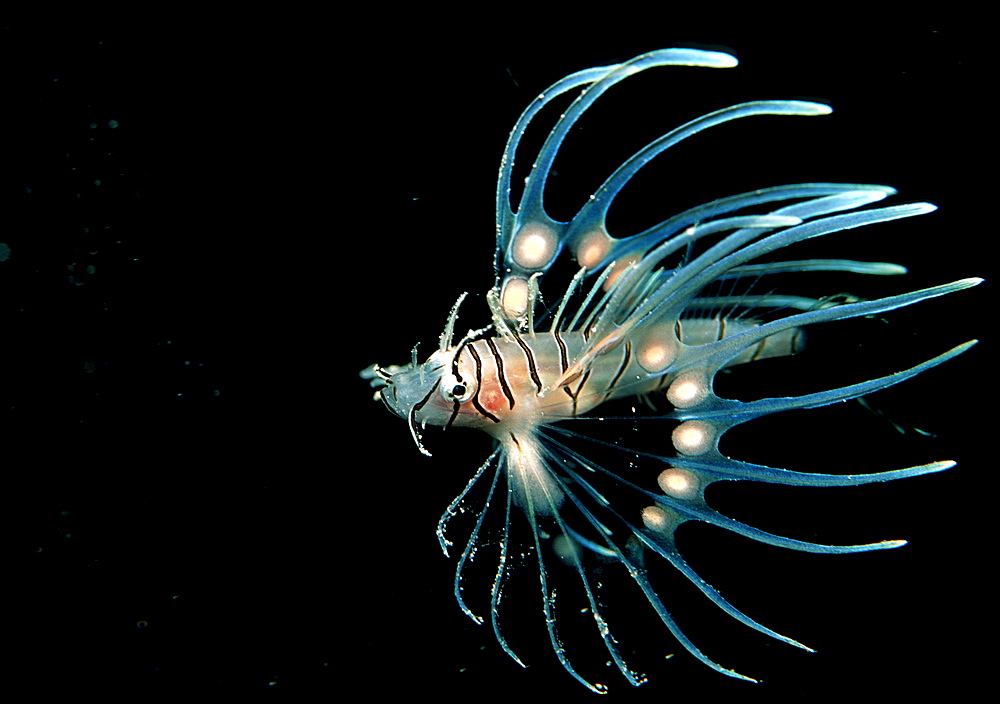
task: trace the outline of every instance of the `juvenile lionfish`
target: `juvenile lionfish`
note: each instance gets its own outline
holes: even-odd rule
[[[406,421],[419,451],[429,455],[420,432],[428,425],[477,427],[493,436],[496,447],[441,518],[437,535],[446,556],[454,543],[445,534],[450,520],[465,511],[475,486],[482,483],[486,502],[473,510],[473,526],[458,555],[454,593],[462,610],[479,624],[484,620],[467,607],[463,591],[466,570],[483,554],[486,515],[495,503],[503,517],[489,617],[501,648],[522,665],[501,630],[501,603],[512,566],[523,559],[537,562],[545,621],[552,649],[567,673],[596,693],[607,689],[578,673],[557,631],[554,569],[571,573],[610,659],[633,686],[646,680],[627,666],[604,613],[595,565],[623,567],[664,626],[691,655],[721,674],[754,681],[709,659],[678,627],[649,578],[647,560],[660,556],[726,614],[755,630],[796,647],[811,649],[762,625],[735,608],[689,566],[675,545],[675,530],[686,521],[702,521],[770,545],[817,553],[850,553],[900,547],[901,539],[857,545],[819,545],[766,532],[722,515],[705,502],[705,488],[713,482],[739,480],[812,487],[853,486],[938,472],[955,465],[949,460],[869,474],[803,473],[735,460],[719,453],[720,437],[734,426],[780,411],[815,408],[863,396],[911,378],[966,351],[974,340],[906,370],[831,390],[746,402],[717,396],[713,387],[720,370],[757,360],[795,354],[803,344],[805,326],[882,313],[978,285],[975,278],[872,300],[841,296],[820,299],[774,292],[767,277],[794,272],[848,272],[865,275],[902,275],[906,270],[897,264],[839,259],[772,260],[772,253],[803,240],[931,212],[930,203],[869,207],[896,192],[890,186],[800,182],[728,196],[681,212],[635,235],[611,235],[605,223],[610,205],[636,172],[667,148],[703,130],[739,118],[758,115],[820,116],[832,112],[826,104],[789,100],[754,101],[723,108],[682,125],[646,145],[611,174],[567,223],[551,218],[544,207],[545,186],[561,144],[578,119],[611,86],[647,68],[670,65],[729,68],[738,62],[727,53],[675,48],[646,53],[624,63],[579,71],[556,82],[529,105],[511,131],[501,162],[497,191],[496,283],[486,295],[493,324],[455,338],[460,299],[451,310],[436,349],[426,361],[389,367],[374,365],[362,373],[388,407]],[[655,426],[653,451],[589,437],[567,427],[572,420],[613,420],[594,413],[606,401],[636,397],[652,410],[626,419]],[[532,164],[516,211],[511,204],[512,167],[520,139],[537,113],[559,95],[575,90],[580,93],[559,117]],[[542,297],[541,281],[565,249],[575,262],[575,276],[553,297]],[[512,534],[522,520],[530,530],[525,544],[517,544]]]

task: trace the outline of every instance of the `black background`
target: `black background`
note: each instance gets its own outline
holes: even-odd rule
[[[13,549],[4,557],[13,658],[8,676],[41,692],[284,691],[320,696],[359,688],[370,695],[583,693],[547,652],[540,615],[524,671],[499,650],[490,631],[461,615],[450,594],[453,562],[442,557],[433,532],[437,517],[489,451],[489,441],[472,433],[427,433],[434,459],[417,454],[404,424],[372,400],[356,373],[370,362],[404,362],[417,339],[430,349],[457,294],[470,290],[468,326],[484,322],[483,292],[492,284],[493,198],[497,164],[509,127],[534,94],[567,73],[676,44],[733,50],[742,64],[734,69],[657,68],[606,95],[565,147],[573,155],[552,184],[552,215],[565,217],[626,156],[667,129],[712,109],[760,97],[829,101],[836,113],[818,119],[754,118],[706,134],[671,152],[610,221],[624,234],[694,204],[743,190],[798,181],[853,181],[894,185],[898,202],[932,200],[940,211],[823,242],[825,255],[904,263],[910,277],[837,284],[871,297],[989,272],[978,171],[992,162],[992,134],[974,109],[986,90],[985,51],[967,24],[939,18],[905,25],[775,28],[764,18],[744,26],[637,19],[620,27],[520,17],[517,31],[420,16],[341,17],[319,30],[313,17],[202,24],[140,22],[74,30],[9,25],[3,28],[3,233],[12,255],[0,265],[3,376],[0,424]],[[902,550],[849,556],[799,555],[691,530],[690,548],[707,579],[752,616],[821,652],[804,654],[716,618],[687,630],[709,655],[765,684],[751,686],[716,675],[684,654],[646,669],[652,682],[634,691],[613,672],[603,678],[616,694],[758,697],[773,701],[972,688],[982,659],[975,644],[989,590],[983,481],[990,481],[982,449],[987,349],[983,347],[871,401],[897,423],[938,435],[900,434],[853,403],[795,423],[750,427],[725,449],[734,456],[808,471],[874,471],[950,457],[961,464],[947,473],[877,487],[776,494],[749,485],[715,498],[724,510],[802,539],[853,543],[903,537],[913,542]],[[834,346],[795,359],[804,392],[890,373],[986,331],[990,291],[982,288],[817,335]],[[677,648],[650,615],[622,651]]]

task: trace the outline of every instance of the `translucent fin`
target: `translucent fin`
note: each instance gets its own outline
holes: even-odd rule
[[[406,419],[419,449],[426,453],[419,434],[427,424],[451,426],[462,410],[495,438],[496,448],[441,517],[436,534],[447,556],[453,519],[468,529],[454,573],[454,595],[463,613],[483,625],[464,589],[484,567],[491,586],[480,599],[501,649],[523,666],[504,634],[508,591],[528,565],[539,589],[548,643],[563,669],[592,692],[607,692],[576,660],[576,637],[563,639],[567,618],[582,618],[625,679],[634,686],[646,680],[624,660],[630,649],[613,636],[604,600],[612,571],[627,573],[659,620],[689,654],[715,671],[743,681],[756,681],[713,661],[679,627],[654,584],[660,576],[647,560],[664,562],[723,613],[759,633],[801,649],[812,649],[759,623],[734,606],[690,567],[673,540],[678,526],[696,520],[767,545],[811,553],[844,554],[897,548],[902,539],[834,546],[771,533],[722,514],[706,502],[705,487],[720,481],[749,481],[803,487],[859,486],[940,472],[955,465],[946,460],[878,472],[866,471],[847,456],[849,475],[802,472],[732,459],[719,452],[719,439],[732,427],[775,413],[816,408],[864,396],[908,380],[967,351],[973,340],[912,367],[873,379],[807,394],[745,401],[717,396],[713,387],[716,373],[736,365],[799,352],[799,331],[809,326],[883,313],[977,286],[982,279],[972,278],[869,300],[847,293],[785,292],[784,280],[802,281],[798,274],[839,271],[852,276],[894,276],[907,273],[902,264],[784,253],[780,251],[808,240],[931,213],[933,203],[879,204],[896,191],[884,185],[816,182],[773,186],[724,197],[675,214],[640,232],[610,233],[606,221],[610,206],[641,169],[672,146],[731,120],[760,116],[822,116],[832,112],[826,104],[793,100],[760,100],[723,107],[672,129],[647,143],[580,200],[576,214],[567,222],[556,221],[545,211],[545,190],[566,137],[597,99],[623,79],[655,66],[733,67],[738,62],[727,53],[667,48],[622,63],[583,70],[558,81],[532,101],[510,132],[500,167],[496,196],[496,285],[485,296],[493,327],[471,331],[455,345],[459,302],[454,305],[430,361],[398,367],[371,366],[361,374],[394,412]],[[525,130],[555,97],[579,90],[552,123],[539,153],[532,159],[516,209],[512,201],[513,161]],[[565,427],[567,421],[590,421],[592,430],[614,420],[654,425],[652,452],[628,447],[628,432],[602,440]],[[433,415],[443,368],[458,378],[463,353],[473,385],[441,384],[453,393],[445,414]],[[563,255],[576,261],[562,294],[542,293],[543,277]],[[597,414],[602,403],[635,398],[648,402],[653,409],[624,418]],[[474,409],[464,407],[458,389],[467,389]]]

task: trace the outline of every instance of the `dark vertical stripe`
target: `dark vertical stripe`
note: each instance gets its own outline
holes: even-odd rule
[[[553,330],[553,335],[559,349],[560,357],[560,373],[564,373],[568,367],[568,357],[565,344],[558,332]],[[577,402],[575,394],[571,390],[568,385],[563,385],[563,391],[573,400],[573,415],[576,415]]]
[[[605,397],[606,401],[612,394],[616,385],[626,370],[631,360],[631,342],[626,340],[624,347],[625,351],[624,358],[618,370],[609,385]]]
[[[573,400],[573,415],[576,416],[578,412],[578,398],[584,386],[588,380],[592,370],[589,369],[583,376],[580,383],[573,394],[571,395]]]
[[[458,365],[460,355],[463,350],[468,343],[467,339],[466,341],[463,341],[453,357],[452,362],[452,372],[458,381],[462,381],[462,378],[459,372]]]
[[[540,380],[533,354],[529,348],[516,331],[512,331],[515,339],[525,354],[529,368],[529,374],[539,393],[541,393],[543,387]]]
[[[566,346],[558,331],[554,331],[553,334],[560,351],[560,373],[564,373],[568,367],[568,358]]]
[[[501,422],[498,418],[484,409],[479,400],[479,395],[482,384],[482,366],[480,357],[472,343],[467,347],[474,361],[475,371],[476,389],[472,398],[473,405],[480,414],[496,423]]]
[[[515,400],[506,379],[503,360],[492,338],[486,338],[486,343],[494,357],[497,370],[498,379],[504,394],[507,398],[509,403],[509,408],[513,409],[515,404]]]
[[[453,411],[447,423],[444,428],[446,430],[451,427],[460,410],[461,404],[458,400],[454,401]]]
[[[414,413],[422,409],[425,404],[427,403],[431,396],[438,387],[440,383],[440,377],[435,382],[430,390],[423,399],[413,406]]]

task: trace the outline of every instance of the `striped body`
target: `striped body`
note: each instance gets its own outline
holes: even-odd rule
[[[510,554],[537,563],[545,625],[555,657],[573,678],[596,693],[608,688],[578,671],[557,633],[556,599],[567,591],[550,586],[550,579],[573,580],[584,608],[563,610],[594,619],[595,637],[626,681],[636,686],[646,679],[627,666],[595,591],[615,574],[637,587],[655,617],[696,660],[731,678],[754,681],[713,661],[680,629],[646,569],[652,559],[668,563],[719,609],[751,629],[795,647],[809,649],[748,617],[707,584],[682,558],[673,535],[687,521],[705,522],[758,542],[806,552],[842,554],[903,546],[898,539],[858,545],[826,545],[768,533],[725,516],[708,505],[704,488],[717,481],[748,481],[809,487],[853,486],[939,472],[955,464],[946,460],[872,474],[857,464],[858,455],[844,458],[844,475],[800,472],[735,460],[719,452],[719,440],[731,428],[769,414],[820,407],[860,397],[901,382],[963,353],[974,340],[897,373],[799,396],[744,401],[717,396],[713,382],[721,370],[763,358],[785,356],[800,350],[806,326],[873,316],[975,286],[980,279],[968,279],[871,300],[850,297],[812,298],[778,292],[784,281],[812,272],[841,272],[845,277],[902,275],[907,271],[898,264],[837,259],[775,259],[783,250],[810,239],[931,213],[935,205],[918,203],[873,207],[896,192],[888,186],[847,183],[802,183],[765,187],[689,208],[639,233],[609,233],[605,215],[614,199],[641,168],[672,145],[721,123],[752,116],[818,116],[830,113],[828,105],[792,100],[753,101],[720,109],[670,131],[637,152],[585,198],[574,218],[562,223],[546,214],[544,188],[563,139],[592,103],[618,82],[654,66],[734,67],[737,61],[726,53],[665,48],[620,64],[584,70],[559,80],[530,103],[512,131],[503,156],[497,190],[496,283],[486,295],[493,324],[454,341],[459,304],[452,309],[437,348],[426,361],[385,368],[374,365],[363,373],[392,412],[406,420],[418,449],[429,456],[420,432],[428,426],[479,428],[494,437],[496,448],[441,517],[437,536],[446,555],[455,546],[448,528],[465,519],[467,532],[458,556],[453,589],[460,608],[478,624],[484,621],[465,601],[466,572],[493,556],[487,612],[499,645],[522,665],[501,629],[502,595],[512,574]],[[522,133],[555,97],[576,89],[580,93],[559,116],[532,165],[516,210],[512,201],[513,163]],[[631,432],[647,426],[653,449],[632,449],[619,435],[604,441],[574,430],[584,420],[627,420]],[[594,414],[605,400],[646,397],[658,411],[618,419]],[[556,304],[543,309],[540,288],[554,263],[572,256],[578,273],[546,300]],[[530,538],[518,543],[513,537],[521,520]],[[499,524],[499,536],[488,536],[491,517]]]
[[[513,429],[521,430],[584,414],[608,400],[645,394],[670,387],[678,375],[669,371],[657,373],[643,366],[642,360],[649,357],[649,344],[626,342],[597,357],[586,373],[565,384],[557,383],[572,361],[580,358],[591,343],[581,332],[551,331],[513,336],[509,339],[489,337],[465,343],[456,360],[460,379],[471,384],[475,390],[468,400],[460,403],[451,425],[480,428],[500,438]],[[679,321],[665,330],[671,348],[678,353],[682,346],[700,346],[755,327],[755,322],[719,319],[690,319]],[[760,340],[725,366],[794,353],[801,349],[802,330],[793,328]],[[445,426],[455,411],[454,403],[437,394],[424,406],[418,420]]]

